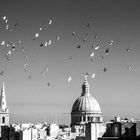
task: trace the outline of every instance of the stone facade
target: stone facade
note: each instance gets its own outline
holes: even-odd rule
[[[82,85],[82,92],[80,98],[79,96],[75,102],[74,102],[71,113],[71,131],[74,132],[81,133],[85,133],[85,125],[90,122],[92,122],[101,123],[102,121],[101,111],[100,107],[98,103],[91,95],[89,91],[89,87],[90,87],[87,80],[87,75],[85,75],[84,83]]]

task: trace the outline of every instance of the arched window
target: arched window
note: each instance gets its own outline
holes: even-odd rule
[[[74,117],[74,122],[76,122],[76,117]]]
[[[86,121],[86,117],[84,115],[83,119],[84,123]]]
[[[80,123],[82,121],[82,117],[80,115]]]
[[[118,127],[116,125],[114,128],[115,133],[115,137],[119,136],[118,135]]]
[[[77,123],[79,119],[77,116]]]
[[[5,117],[3,115],[2,119],[2,123],[5,123]]]
[[[90,116],[87,117],[88,121],[90,121]]]
[[[93,122],[93,115],[91,118],[91,122]]]

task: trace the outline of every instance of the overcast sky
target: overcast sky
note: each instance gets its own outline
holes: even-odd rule
[[[0,7],[0,72],[4,71],[0,76],[0,85],[4,80],[5,84],[7,103],[10,110],[10,122],[39,122],[43,121],[63,123],[70,124],[70,114],[73,103],[81,94],[81,87],[84,79],[84,75],[87,71],[89,74],[88,80],[90,85],[90,94],[99,102],[104,120],[109,120],[118,115],[125,117],[140,119],[140,113],[139,109],[140,105],[140,93],[139,95],[140,87],[140,22],[140,2],[137,0],[86,0],[35,0],[26,1],[20,0],[14,1],[16,0],[0,0]],[[15,48],[12,49],[11,43],[15,43]],[[48,68],[44,74],[45,75],[41,75],[45,68]],[[94,51],[93,62],[91,62],[91,54],[93,55]],[[36,32],[39,36],[34,40]],[[109,54],[104,52],[109,48]],[[93,79],[91,75],[95,73],[95,77]],[[47,44],[51,40],[50,46]],[[104,72],[104,67],[108,70]],[[112,39],[112,43],[110,46],[109,44]],[[98,45],[99,49],[95,50]],[[49,21],[53,21],[49,25]],[[71,77],[70,81],[67,80]],[[27,70],[25,73],[25,67]]]

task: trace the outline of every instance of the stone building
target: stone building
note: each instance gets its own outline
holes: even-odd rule
[[[88,75],[86,74],[84,78],[84,81],[82,85],[82,92],[80,96],[80,97],[77,98],[72,107],[71,116],[71,131],[74,132],[81,133],[85,133],[85,125],[90,122],[102,123],[102,120],[101,111],[100,107],[98,103],[91,95],[89,89],[90,85],[88,83],[87,79]]]
[[[107,128],[105,133],[103,137],[99,139],[116,139],[131,140],[140,139],[140,121],[136,121],[125,118],[126,119],[120,119],[120,117],[115,117],[115,119],[110,122],[109,121],[106,125]]]

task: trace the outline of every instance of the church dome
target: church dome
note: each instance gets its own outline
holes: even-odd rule
[[[87,81],[87,75],[85,75],[84,84],[83,82],[82,88],[82,92],[80,98],[79,96],[75,102],[74,102],[71,113],[89,113],[96,114],[101,113],[101,110],[99,105],[97,101],[90,95],[89,90],[89,85]]]
[[[96,114],[101,113],[101,110],[99,105],[97,101],[90,95],[81,95],[81,96],[77,98],[77,99],[74,103],[72,109],[72,113],[98,113]]]

